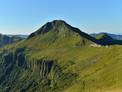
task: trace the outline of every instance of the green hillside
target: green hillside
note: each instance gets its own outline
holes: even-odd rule
[[[56,21],[49,22],[47,23],[38,30],[30,35],[27,39],[13,44],[0,49],[0,92],[104,92],[108,91],[121,89],[122,85],[122,50],[122,46],[120,45],[103,46],[97,47],[91,45],[99,43],[98,40],[81,31],[78,29],[71,26],[65,22],[61,20],[54,20]]]
[[[100,33],[98,34],[93,34],[92,36],[96,38],[100,44],[105,45],[103,46],[108,45],[122,45],[122,40],[118,40],[114,38],[113,39],[110,35],[109,37],[109,34],[105,33]]]

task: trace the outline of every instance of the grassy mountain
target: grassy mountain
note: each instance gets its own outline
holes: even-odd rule
[[[97,33],[89,34],[93,37],[97,37],[95,36],[102,34],[107,34],[112,38],[118,40],[122,40],[122,35],[114,34],[102,32],[101,33]]]
[[[111,36],[107,33],[101,33],[97,34],[91,34],[91,36],[95,37],[99,42],[100,44],[105,45],[114,45],[119,44],[117,45],[122,45],[122,40],[115,39],[115,38]]]
[[[120,89],[122,86],[122,73],[121,69],[122,63],[121,64],[122,56],[122,47],[117,45],[113,46],[106,47],[102,46],[98,48],[99,47],[93,47],[90,45],[96,43],[99,41],[94,38],[83,32],[78,29],[71,26],[65,22],[61,20],[54,20],[56,21],[49,22],[44,25],[40,29],[33,33],[25,40],[20,41],[20,42],[5,46],[5,47],[0,49],[0,91],[3,92],[104,92],[108,90],[113,90]]]
[[[81,44],[82,43],[84,43],[84,44],[88,42],[97,42],[96,39],[81,31],[77,28],[75,28],[71,26],[64,21],[60,20],[55,20],[51,22],[49,22],[47,23],[35,32],[30,35],[28,39],[33,37],[36,36],[36,38],[39,34],[39,36],[43,35],[44,36],[45,34],[45,38],[49,39],[50,38],[53,40],[58,41],[62,39],[66,41],[66,39],[71,37],[73,39],[72,37],[73,37],[77,38],[73,40],[80,39],[79,40],[79,41],[82,40]],[[53,39],[52,37],[53,35]],[[76,42],[75,40],[74,42]]]

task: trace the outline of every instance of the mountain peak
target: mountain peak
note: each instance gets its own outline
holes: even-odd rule
[[[106,39],[113,40],[112,36],[111,38],[107,33],[101,33],[97,36],[95,37],[100,40],[102,39]]]
[[[49,23],[58,24],[65,24],[67,23],[63,20],[54,20],[51,22]]]
[[[35,32],[31,34],[28,38],[29,39],[33,38],[32,40],[36,39],[35,40],[37,39],[35,38],[39,39],[38,38],[41,40],[43,40],[43,42],[47,44],[47,43],[50,44],[48,43],[53,44],[51,43],[55,44],[53,43],[57,44],[62,43],[66,45],[67,44],[71,46],[73,45],[74,47],[74,44],[80,44],[80,46],[83,42],[83,45],[89,44],[94,42],[97,43],[97,40],[86,33],[81,31],[80,29],[73,27],[64,21],[62,20],[55,20],[51,22],[48,22],[45,24]],[[64,42],[68,41],[67,42],[67,43]],[[68,42],[69,40],[69,44]]]
[[[30,35],[29,38],[33,37],[37,35],[46,33],[50,31],[50,30],[57,29],[58,31],[59,28],[69,26],[64,20],[54,20],[50,22],[48,22],[45,24],[35,32]]]

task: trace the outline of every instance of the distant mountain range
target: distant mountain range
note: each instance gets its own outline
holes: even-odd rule
[[[16,35],[7,35],[6,33],[7,36],[12,37],[12,36],[19,37],[25,39],[29,36],[28,35],[24,35],[20,34]]]
[[[100,43],[100,44],[105,45],[118,45],[116,44],[121,45],[122,45],[121,35],[118,35],[106,33],[100,33],[96,34],[90,34],[91,36],[97,39]]]
[[[0,34],[0,47],[2,47],[9,44],[17,42],[26,38],[28,37],[25,35],[6,35]]]
[[[89,34],[93,37],[95,37],[102,34],[106,34],[113,38],[114,39],[118,40],[122,40],[122,35],[113,34],[109,33],[101,32],[102,33],[97,33]]]

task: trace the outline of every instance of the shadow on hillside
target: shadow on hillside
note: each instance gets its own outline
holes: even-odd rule
[[[100,41],[98,42],[102,45],[122,45],[122,40],[109,40],[111,41],[107,40],[105,41]]]

